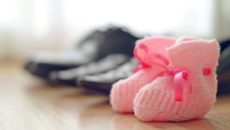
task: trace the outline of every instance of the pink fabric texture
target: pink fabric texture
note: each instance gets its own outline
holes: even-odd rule
[[[181,38],[172,46],[166,49],[167,56],[170,62],[169,68],[172,68],[173,70],[180,69],[185,71],[187,75],[187,79],[191,82],[192,89],[191,93],[190,91],[189,82],[184,81],[182,97],[182,101],[175,101],[175,88],[174,83],[175,81],[173,76],[166,73],[156,78],[150,83],[142,87],[137,94],[134,100],[134,112],[136,116],[140,119],[144,121],[181,121],[193,119],[201,118],[211,109],[214,104],[216,100],[217,85],[216,74],[216,68],[218,64],[219,50],[219,45],[216,40],[207,40],[191,38]],[[150,72],[145,75],[153,76],[149,74]],[[191,99],[189,98],[191,95]]]
[[[134,112],[133,105],[133,101],[136,95],[142,87],[151,82],[151,81],[156,74],[163,70],[162,68],[158,66],[152,65],[151,67],[140,69],[137,73],[136,71],[133,75],[126,79],[122,80],[119,81],[112,86],[112,88],[110,96],[110,102],[114,110],[115,110],[122,113],[130,112]],[[139,55],[141,59],[146,60],[144,59],[148,59],[154,54],[159,54],[167,58],[168,58],[165,48],[168,47],[172,46],[175,42],[175,40],[171,38],[161,37],[153,37],[149,38],[145,38],[136,42],[136,44],[144,44],[148,49],[149,50],[147,54],[145,56],[145,52],[142,50],[138,50]],[[162,63],[162,61],[158,59],[153,59],[152,61],[163,64]]]

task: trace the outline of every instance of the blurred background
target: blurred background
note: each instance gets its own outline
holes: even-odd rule
[[[26,0],[0,0],[0,58],[14,58],[23,59],[37,51],[64,51],[69,50],[74,47],[81,38],[94,29],[102,27],[111,24],[128,28],[133,34],[138,36],[151,35],[169,35],[177,37],[182,36],[195,36],[205,38],[216,38],[221,42],[230,39],[230,0],[156,0],[143,0],[139,1],[129,0],[118,0],[114,1],[104,0]]]

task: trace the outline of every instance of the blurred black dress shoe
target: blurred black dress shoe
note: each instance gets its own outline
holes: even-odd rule
[[[230,39],[229,41],[224,42],[220,44],[221,46],[221,51],[222,51],[220,56],[219,59],[219,64],[217,69],[218,81],[218,88],[217,95],[219,95],[230,94],[230,45],[229,47],[230,43]]]
[[[44,78],[47,78],[50,71],[59,70],[63,70],[79,66],[79,65],[87,63],[91,61],[95,60],[94,54],[98,45],[102,43],[106,36],[113,31],[115,30],[111,28],[107,30],[103,31],[97,30],[91,33],[79,43],[79,47],[73,50],[68,52],[58,53],[41,53],[33,55],[28,61],[29,62],[25,65],[25,69],[29,71],[34,75]]]
[[[29,60],[27,65],[24,67],[28,70],[34,75],[37,76],[44,78],[48,78],[49,73],[52,71],[64,70],[76,67],[80,66],[78,65],[83,65],[93,61],[97,61],[101,59],[110,54],[117,53],[121,54],[125,54],[128,56],[132,56],[132,51],[135,41],[139,38],[137,38],[129,33],[120,28],[112,27],[104,31],[96,31],[93,33],[91,35],[81,42],[79,47],[73,51],[57,54],[51,53],[53,54],[36,55]]]
[[[126,62],[130,59],[130,57],[126,55],[122,54],[111,54],[96,62],[92,62],[85,65],[83,65],[79,66],[79,67],[61,71],[54,71],[49,74],[49,79],[51,83],[56,84],[65,84],[73,86],[77,86],[76,81],[78,78],[83,76],[88,75],[96,74],[108,71],[109,70],[113,69]]]
[[[221,49],[220,51],[223,52],[230,44],[230,40],[225,41],[220,43]]]
[[[113,84],[119,80],[122,79],[124,79],[130,76],[133,72],[135,67],[139,64],[137,60],[135,58],[131,58],[131,59],[122,65],[113,70],[108,71],[104,73],[92,75],[88,75],[81,78],[80,78],[76,81],[78,86],[82,87],[88,90],[96,91],[104,94],[109,95],[111,89]]]

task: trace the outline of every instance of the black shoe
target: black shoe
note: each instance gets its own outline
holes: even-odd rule
[[[219,59],[219,64],[217,69],[218,81],[218,88],[217,95],[221,95],[230,94],[230,45],[229,47],[230,43],[230,39],[229,41],[224,42],[220,44],[221,46],[221,51],[222,51],[220,56]]]
[[[225,41],[220,44],[221,48],[220,47],[221,50],[219,51],[223,52],[230,44],[230,40],[226,40],[228,41]]]
[[[94,56],[96,52],[96,47],[100,45],[108,34],[115,30],[111,28],[107,29],[109,30],[103,31],[97,30],[90,34],[89,36],[85,38],[79,43],[79,47],[74,50],[68,52],[60,53],[39,54],[36,54],[31,57],[28,62],[25,66],[25,69],[31,72],[33,75],[38,76],[43,78],[47,78],[50,71],[61,70],[65,70],[67,69],[76,67],[80,65],[88,63],[96,59],[95,58]]]
[[[113,69],[126,62],[130,59],[130,57],[126,55],[122,54],[111,54],[106,57],[96,62],[92,62],[88,64],[80,66],[76,68],[60,71],[54,71],[49,74],[49,79],[51,83],[60,84],[65,84],[73,86],[77,86],[76,82],[77,78],[87,75],[97,74],[100,73],[105,72],[109,70]]]
[[[104,94],[109,95],[111,89],[113,84],[118,81],[118,80],[127,78],[128,77],[133,74],[134,68],[139,64],[137,60],[135,58],[131,58],[129,61],[120,66],[113,70],[108,71],[104,73],[93,75],[89,75],[81,78],[76,81],[78,85],[79,86],[89,90],[91,90],[103,93]]]
[[[116,28],[114,27],[104,31],[97,31],[83,41],[79,47],[73,51],[67,53],[63,53],[58,55],[53,54],[50,58],[49,55],[42,56],[44,57],[35,56],[29,61],[25,68],[30,71],[33,75],[38,76],[44,78],[48,78],[49,73],[52,71],[64,70],[77,67],[80,65],[83,65],[93,61],[97,61],[106,56],[113,53],[125,54],[129,56],[132,56],[132,52],[134,45],[134,44],[137,39],[136,37],[132,35],[120,28]]]

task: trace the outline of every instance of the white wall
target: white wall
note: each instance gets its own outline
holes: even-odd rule
[[[0,55],[12,55],[16,56],[29,54],[35,50],[48,50],[52,49],[57,50],[63,50],[71,48],[77,40],[94,28],[101,27],[109,23],[129,27],[136,35],[153,34],[161,35],[166,34],[172,34],[176,36],[180,36],[189,35],[210,38],[216,38],[220,40],[224,40],[230,37],[230,27],[229,23],[230,15],[230,4],[229,0],[221,0],[217,1],[213,0],[143,0],[139,1],[131,0],[0,0]]]

